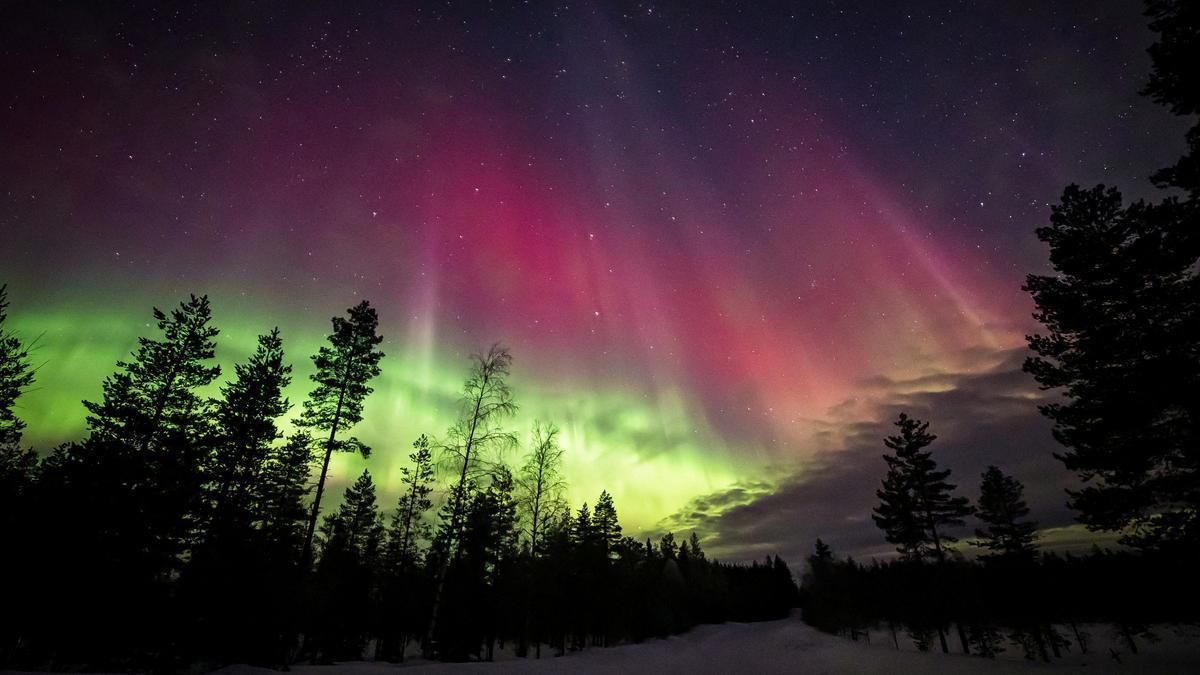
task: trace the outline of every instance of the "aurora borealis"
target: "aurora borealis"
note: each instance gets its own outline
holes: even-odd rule
[[[864,509],[881,471],[878,443],[898,405],[932,420],[944,462],[969,493],[983,465],[1000,461],[1030,485],[1030,503],[1046,528],[1068,524],[1060,488],[1069,481],[1034,405],[1042,395],[1019,368],[1032,305],[1020,288],[1025,272],[1045,270],[1045,254],[1032,234],[1065,184],[1107,182],[1150,191],[1147,174],[1176,157],[1182,124],[1137,94],[1148,71],[1148,37],[1134,2],[878,7],[788,3],[437,3],[344,3],[322,9],[261,2],[171,9],[140,2],[101,14],[86,5],[0,8],[1,136],[0,281],[9,283],[14,330],[37,343],[38,383],[20,403],[29,442],[41,451],[83,434],[83,399],[98,397],[101,380],[150,328],[150,307],[169,307],[190,292],[211,295],[225,374],[252,349],[255,336],[279,324],[297,376],[289,394],[297,409],[329,318],[365,297],[378,307],[387,358],[357,434],[376,451],[370,459],[335,458],[333,494],[365,464],[389,492],[417,434],[441,435],[451,421],[468,354],[498,340],[512,347],[520,434],[539,418],[561,426],[573,504],[610,490],[628,533],[696,527],[717,552],[736,559],[778,550],[797,557],[817,532],[849,552],[885,551]]]

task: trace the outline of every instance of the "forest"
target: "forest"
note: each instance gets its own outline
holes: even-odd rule
[[[213,398],[200,393],[222,375],[213,360],[218,336],[207,297],[191,297],[169,312],[154,309],[157,335],[139,338],[138,349],[103,382],[102,399],[86,402],[88,437],[41,456],[20,444],[24,425],[14,412],[20,393],[35,381],[28,346],[4,327],[8,302],[0,287],[0,509],[8,554],[0,558],[9,593],[0,631],[0,667],[174,671],[240,662],[282,667],[299,660],[320,663],[368,658],[398,662],[413,652],[443,660],[488,660],[506,644],[530,658],[681,632],[700,622],[747,621],[785,617],[798,598],[791,572],[779,556],[743,566],[708,559],[695,532],[678,543],[670,532],[656,542],[623,536],[615,504],[607,492],[573,510],[566,502],[557,427],[537,422],[525,443],[505,424],[518,407],[507,381],[513,357],[498,344],[471,359],[456,421],[437,442],[423,435],[414,440],[396,504],[380,505],[369,470],[348,486],[337,508],[321,514],[330,461],[334,452],[372,453],[352,434],[383,357],[376,313],[366,300],[334,319],[327,343],[313,357],[312,388],[286,438],[281,430],[291,405],[282,393],[292,377],[278,330],[269,331]],[[524,451],[512,467],[504,460],[521,446]]]

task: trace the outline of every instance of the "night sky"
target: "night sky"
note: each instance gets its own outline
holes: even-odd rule
[[[610,490],[628,534],[698,530],[711,553],[737,560],[777,551],[796,561],[819,534],[841,551],[865,556],[890,550],[868,516],[883,467],[881,439],[900,408],[932,421],[936,455],[973,499],[982,468],[993,462],[1026,482],[1034,515],[1049,529],[1071,524],[1062,489],[1071,483],[1035,405],[1044,395],[1020,369],[1033,304],[1019,288],[1027,272],[1046,272],[1046,251],[1033,235],[1068,182],[1116,184],[1133,197],[1153,194],[1147,176],[1182,153],[1183,122],[1138,94],[1149,73],[1149,34],[1138,2],[738,3],[337,3],[245,2],[222,10],[217,3],[4,3],[0,22],[0,282],[8,282],[14,330],[37,344],[38,384],[20,403],[29,442],[42,451],[83,434],[83,398],[98,398],[101,380],[151,327],[150,306],[170,306],[190,292],[211,295],[225,370],[252,350],[255,336],[279,324],[297,373],[290,397],[298,404],[329,318],[365,297],[379,308],[387,358],[358,434],[377,451],[371,459],[336,457],[332,493],[366,465],[380,481],[389,507],[411,442],[420,433],[440,436],[452,419],[469,353],[498,340],[512,347],[520,433],[540,418],[562,426],[573,504]],[[1080,531],[1049,532],[1058,545],[1081,541]]]

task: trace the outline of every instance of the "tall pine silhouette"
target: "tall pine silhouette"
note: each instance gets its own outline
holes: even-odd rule
[[[317,523],[330,461],[334,451],[357,452],[366,457],[371,450],[356,438],[338,435],[361,421],[364,401],[374,390],[367,384],[380,373],[379,361],[385,355],[375,347],[384,339],[377,333],[378,319],[375,311],[366,300],[348,310],[348,318],[334,317],[332,321],[333,330],[324,346],[312,358],[317,371],[310,377],[315,385],[304,404],[304,410],[299,423],[305,429],[324,435],[323,447],[324,453],[311,511],[302,557],[307,561],[311,556],[313,538]]]
[[[914,558],[932,557],[939,562],[945,560],[945,544],[957,541],[943,530],[947,527],[961,525],[972,510],[966,497],[956,497],[951,494],[956,486],[945,481],[952,472],[939,469],[930,452],[925,450],[938,437],[928,432],[928,423],[913,419],[901,412],[896,424],[901,433],[885,438],[885,445],[895,453],[883,456],[888,466],[888,473],[877,495],[881,500],[881,505],[875,508],[873,518],[891,542],[896,543],[901,554]]]

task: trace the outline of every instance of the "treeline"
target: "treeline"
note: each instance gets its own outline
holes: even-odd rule
[[[881,629],[897,649],[901,631],[921,650],[958,651],[990,658],[1011,648],[1030,659],[1055,659],[1074,648],[1086,654],[1093,641],[1084,624],[1109,623],[1123,648],[1136,655],[1139,639],[1155,639],[1147,628],[1154,623],[1196,621],[1200,616],[1192,599],[1200,593],[1200,583],[1195,574],[1197,558],[1179,548],[1113,552],[1096,549],[1084,557],[1037,551],[1037,527],[1024,500],[1022,483],[993,466],[982,474],[977,504],[957,495],[948,470],[940,468],[928,448],[936,439],[925,423],[901,414],[896,423],[899,433],[885,438],[887,471],[877,492],[880,501],[872,516],[899,555],[895,560],[859,563],[850,558],[838,560],[830,547],[818,539],[800,588],[804,620],[817,628],[859,639]],[[970,543],[980,553],[967,560],[952,533],[974,515],[978,523]]]
[[[1172,556],[1096,550],[1085,556],[1046,553],[1019,563],[995,561],[980,563],[959,558],[939,565],[904,560],[857,562],[849,558],[839,560],[822,542],[810,557],[801,592],[804,619],[814,627],[856,639],[882,639],[899,649],[902,632],[921,652],[938,648],[938,638],[951,632],[951,649],[990,658],[1006,651],[1046,662],[1073,652],[1085,654],[1096,651],[1096,644],[1118,644],[1121,650],[1137,655],[1140,643],[1153,642],[1152,623],[1195,622],[1197,615],[1193,599],[1200,590],[1195,578],[1195,563]],[[1106,624],[1109,636],[1090,633],[1096,624]]]
[[[0,667],[125,669],[169,672],[239,662],[281,667],[302,659],[315,662],[368,658],[399,660],[418,649],[427,657],[448,660],[488,659],[505,644],[529,657],[652,637],[684,630],[699,622],[766,619],[786,616],[798,593],[785,563],[778,558],[746,566],[720,564],[706,556],[695,533],[678,545],[670,533],[656,543],[624,536],[608,492],[572,511],[565,502],[558,431],[552,424],[536,424],[525,444],[506,425],[517,408],[507,382],[512,356],[499,345],[472,359],[456,421],[441,439],[416,438],[395,505],[380,504],[368,470],[349,486],[336,510],[321,515],[331,456],[336,452],[371,453],[353,434],[383,357],[376,313],[365,300],[334,320],[327,341],[313,357],[312,387],[285,438],[282,421],[293,407],[284,395],[292,376],[277,329],[260,336],[256,350],[219,388],[218,397],[204,395],[222,376],[214,361],[217,335],[207,297],[191,297],[169,313],[153,310],[158,329],[104,381],[100,400],[86,402],[88,437],[40,456],[21,444],[24,423],[15,415],[19,395],[35,381],[28,347],[6,327],[7,298],[0,286],[0,519],[5,606],[0,619]],[[523,445],[517,467],[502,461]]]

